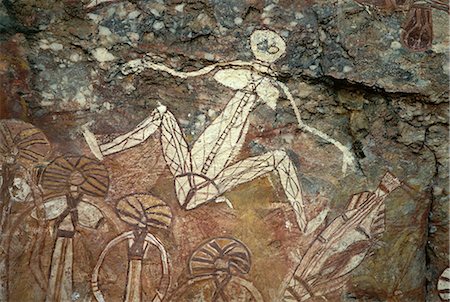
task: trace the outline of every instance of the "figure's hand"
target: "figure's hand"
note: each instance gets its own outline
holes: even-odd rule
[[[136,73],[138,74],[144,70],[145,68],[143,59],[135,59],[128,62],[120,67],[120,71],[123,75],[127,75],[132,73]]]
[[[342,149],[344,148],[340,149],[342,152],[343,159],[342,160],[342,172],[345,176],[347,173],[347,168],[350,168],[350,171],[354,171],[356,167],[356,163],[355,159],[353,155],[348,149]]]
[[[86,124],[81,127],[82,133],[91,151],[98,160],[103,160],[103,156],[97,141],[94,134],[89,130],[88,125],[89,124]]]

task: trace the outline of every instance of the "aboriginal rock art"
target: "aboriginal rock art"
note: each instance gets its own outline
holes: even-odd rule
[[[173,114],[162,105],[155,109],[149,117],[143,121],[134,129],[110,142],[99,145],[94,135],[85,126],[83,132],[87,142],[97,158],[101,159],[105,156],[126,150],[143,142],[158,129],[160,128],[163,153],[168,166],[174,177],[176,194],[180,205],[187,209],[192,209],[211,201],[231,203],[222,195],[239,185],[272,172],[277,172],[288,200],[295,212],[298,225],[302,231],[306,231],[308,220],[305,213],[301,187],[295,166],[285,151],[277,150],[261,155],[234,162],[242,147],[249,127],[249,115],[258,105],[265,104],[274,110],[281,90],[292,103],[300,128],[312,133],[333,144],[343,152],[343,172],[349,164],[353,167],[353,157],[349,149],[322,132],[303,123],[293,98],[286,85],[277,80],[275,71],[270,65],[284,55],[286,46],[282,38],[274,32],[267,30],[256,30],[250,37],[252,52],[257,60],[253,62],[238,61],[215,64],[193,72],[179,72],[160,64],[154,63],[151,57],[128,62],[122,69],[122,73],[127,74],[141,71],[146,68],[166,72],[176,77],[185,78],[199,76],[214,72],[214,79],[223,85],[236,91],[235,95],[228,103],[221,113],[204,131],[190,147],[186,141],[186,138]],[[325,215],[319,215],[322,219]]]
[[[433,31],[432,8],[449,13],[450,9],[449,4],[447,3],[436,0],[371,0],[354,0],[357,2],[364,5],[371,5],[384,10],[396,10],[407,11],[407,17],[402,26],[401,41],[405,47],[413,51],[425,51],[431,48],[433,39]]]
[[[37,170],[39,166],[51,150],[50,145],[46,137],[41,131],[30,124],[19,120],[0,120],[0,161],[1,169],[0,210],[1,214],[0,219],[0,246],[2,247],[0,253],[0,301],[8,301],[8,252],[9,248],[8,243],[8,238],[12,224],[10,217],[11,206],[13,202],[26,202],[32,200],[32,192],[33,182]]]
[[[126,241],[128,246],[128,265],[125,295],[123,301],[128,302],[153,301],[162,301],[170,284],[170,265],[168,255],[161,241],[155,236],[149,232],[149,228],[168,229],[171,223],[172,215],[170,208],[161,200],[149,194],[134,194],[121,198],[116,206],[117,212],[120,218],[129,225],[133,227],[132,231],[125,232],[109,242],[101,254],[94,269],[91,280],[92,290],[97,301],[102,302],[106,301],[101,289],[102,281],[99,280],[100,270],[108,253],[123,241]],[[160,258],[158,272],[153,272],[149,274],[143,271],[143,260],[148,257],[148,251],[151,246],[155,247],[159,252]],[[143,298],[142,291],[142,280],[146,276],[153,279],[157,288],[152,297]],[[160,277],[158,281],[157,278],[159,272]]]
[[[179,287],[169,300],[174,301],[205,301],[253,301],[262,302],[263,299],[260,293],[251,282],[242,277],[250,272],[251,264],[251,255],[249,250],[243,243],[236,239],[227,237],[219,237],[210,239],[198,247],[192,254],[189,260],[188,268],[189,272],[189,280]]]
[[[306,301],[311,298],[323,296],[344,286],[350,272],[354,269],[372,252],[372,248],[379,240],[385,229],[385,206],[384,201],[388,194],[400,186],[401,182],[392,174],[387,173],[382,179],[375,192],[363,192],[355,195],[350,199],[346,211],[331,222],[316,238],[307,250],[287,285],[283,290],[282,301]]]
[[[446,268],[442,273],[438,279],[437,288],[439,295],[443,302],[444,301],[450,301],[450,268]]]
[[[87,197],[97,197],[102,198],[106,196],[109,184],[108,172],[104,166],[96,160],[82,156],[61,156],[53,160],[44,170],[41,179],[41,183],[45,196],[44,208],[45,220],[55,220],[55,231],[56,237],[53,250],[47,288],[46,301],[70,301],[72,293],[73,256],[74,240],[77,229],[81,227],[95,229],[99,227],[104,218],[102,212],[87,199]]]

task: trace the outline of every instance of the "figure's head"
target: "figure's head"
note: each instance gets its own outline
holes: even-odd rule
[[[270,30],[256,30],[251,34],[250,40],[251,48],[256,59],[264,62],[271,63],[275,62],[277,60],[284,54],[286,49],[286,45],[283,39],[276,33]]]

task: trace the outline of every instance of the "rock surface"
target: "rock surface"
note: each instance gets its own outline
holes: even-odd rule
[[[315,285],[313,301],[440,301],[437,285],[439,276],[449,265],[449,234],[448,75],[449,57],[448,14],[437,9],[432,11],[434,35],[432,48],[423,52],[412,52],[401,44],[401,28],[408,14],[400,10],[387,11],[352,1],[228,0],[72,1],[3,0],[0,9],[0,119],[20,119],[41,129],[52,146],[52,153],[33,167],[20,167],[13,173],[2,152],[2,226],[3,264],[8,268],[0,276],[0,297],[15,301],[43,301],[48,298],[58,239],[65,244],[65,254],[72,243],[72,271],[69,277],[71,289],[61,291],[73,301],[95,301],[91,278],[102,252],[110,241],[133,229],[130,245],[123,241],[110,251],[99,269],[98,286],[106,301],[124,301],[125,289],[130,290],[130,259],[142,259],[142,288],[137,290],[144,301],[149,301],[163,288],[164,268],[161,251],[153,243],[143,258],[130,257],[130,247],[143,229],[119,218],[115,203],[125,196],[140,193],[150,194],[170,207],[172,220],[169,228],[145,228],[165,247],[170,263],[170,282],[165,299],[176,301],[210,301],[222,293],[237,301],[277,301],[304,257],[347,208],[349,197],[364,191],[374,192],[387,171],[402,181],[402,185],[385,199],[385,229],[379,238],[368,233],[370,248],[362,245],[353,247],[355,259],[348,250],[329,258],[319,274],[324,276],[351,267],[338,281],[341,286],[332,292]],[[182,205],[175,189],[173,170],[167,166],[171,154],[164,146],[164,126],[136,147],[104,157],[101,162],[110,176],[106,196],[88,196],[84,203],[93,208],[85,213],[98,213],[103,218],[93,227],[75,226],[72,237],[64,235],[66,218],[50,220],[44,212],[51,197],[46,195],[41,178],[46,166],[58,156],[94,156],[82,133],[88,128],[102,144],[132,130],[162,105],[175,117],[191,148],[221,114],[237,92],[209,73],[194,77],[177,77],[174,72],[192,72],[212,65],[235,61],[256,62],[250,39],[255,30],[272,30],[285,41],[286,51],[263,75],[273,79],[266,92],[276,80],[288,88],[305,124],[319,130],[348,148],[355,161],[342,173],[343,154],[335,145],[297,125],[297,119],[288,95],[278,86],[276,107],[267,101],[254,109],[248,117],[248,131],[240,141],[233,163],[282,149],[294,165],[303,190],[306,216],[310,221],[325,208],[330,209],[324,221],[309,235],[300,230],[280,173],[269,173],[228,190],[217,199],[191,210]],[[192,253],[202,244],[217,236],[239,241],[249,252],[250,270],[197,282],[189,264]],[[154,68],[126,71],[127,62],[142,58],[173,70],[173,74]],[[83,203],[69,190],[66,195],[75,198],[79,222],[93,220],[79,208]],[[71,175],[68,184],[80,188],[75,179]],[[349,243],[337,241],[336,250]],[[218,239],[218,245],[230,243]],[[3,136],[0,146],[8,142]]]

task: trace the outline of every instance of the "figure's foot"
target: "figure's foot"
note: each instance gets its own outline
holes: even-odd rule
[[[220,196],[215,199],[216,204],[217,203],[226,203],[232,210],[233,208],[233,206],[229,199],[227,199],[227,198],[223,196]]]
[[[86,124],[81,127],[82,129],[82,133],[91,151],[97,159],[102,160],[103,160],[103,156],[95,136],[89,129],[87,124]]]

